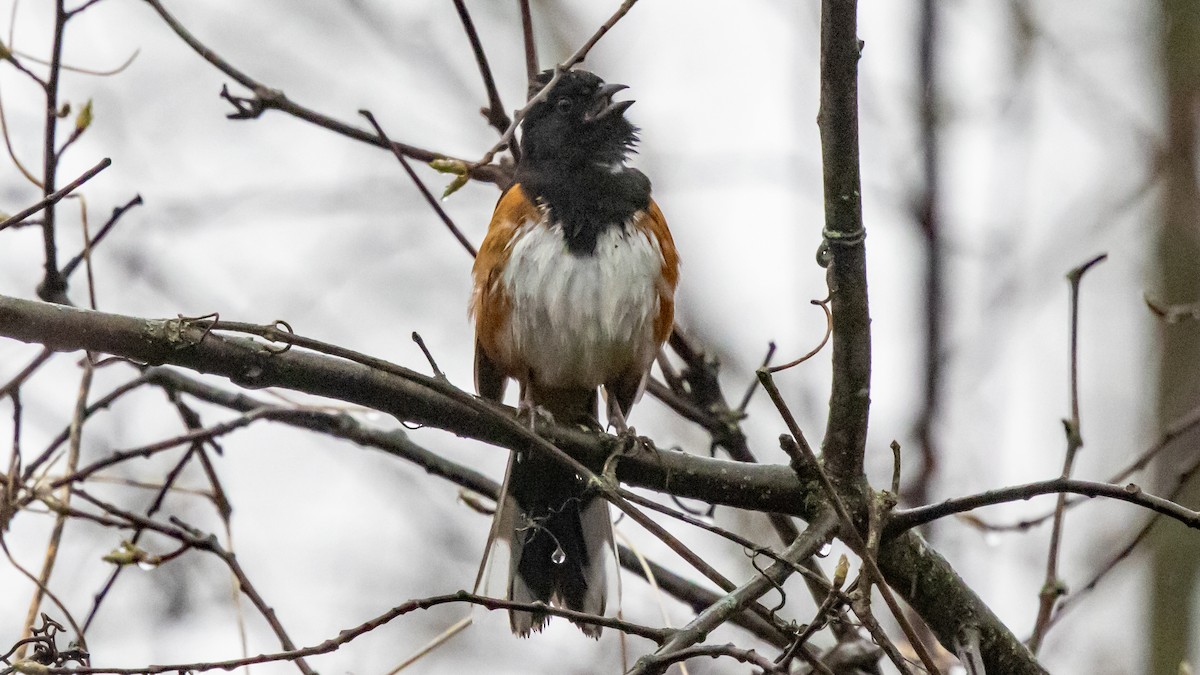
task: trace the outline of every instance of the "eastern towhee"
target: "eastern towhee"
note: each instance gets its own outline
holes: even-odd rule
[[[604,387],[609,422],[621,431],[632,404],[641,394],[650,365],[672,328],[679,260],[665,218],[651,197],[651,183],[643,173],[624,164],[638,139],[637,130],[623,115],[633,101],[613,102],[613,94],[627,87],[606,83],[594,74],[577,70],[564,73],[545,99],[532,107],[521,123],[520,158],[513,183],[501,196],[473,267],[474,288],[470,311],[476,322],[475,379],[479,395],[500,402],[508,377],[520,382],[522,407],[531,414],[537,409],[550,413],[558,423],[598,427],[598,387]],[[613,545],[607,501],[590,491],[572,469],[535,453],[520,450],[511,457],[506,476],[507,490],[500,503],[501,527],[512,533],[508,598],[525,603],[538,601],[600,615],[605,607],[605,551]],[[523,637],[546,626],[548,615],[513,610],[509,617],[513,632]],[[531,85],[531,95],[551,82],[552,71],[545,71]],[[582,624],[583,633],[598,639],[601,628]]]

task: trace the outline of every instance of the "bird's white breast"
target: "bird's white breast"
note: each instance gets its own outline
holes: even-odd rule
[[[502,329],[501,349],[513,352],[503,360],[528,364],[537,383],[549,387],[577,386],[595,388],[633,367],[647,370],[657,350],[652,331],[660,307],[659,290],[661,284],[663,259],[657,240],[634,226],[612,227],[599,235],[594,255],[576,255],[567,250],[561,226],[529,221],[521,225],[510,243],[511,253],[500,280],[511,303],[510,319]]]

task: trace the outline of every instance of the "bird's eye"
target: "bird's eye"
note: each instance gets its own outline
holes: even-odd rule
[[[556,110],[561,114],[565,114],[571,111],[574,102],[568,98],[561,98],[556,103]]]

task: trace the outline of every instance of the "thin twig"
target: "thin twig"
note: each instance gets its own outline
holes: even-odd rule
[[[344,645],[404,615],[446,604],[466,603],[483,607],[490,610],[509,610],[532,611],[566,618],[578,623],[585,623],[610,628],[658,642],[665,639],[668,631],[611,618],[546,605],[542,603],[521,603],[461,592],[407,601],[362,624],[339,632],[335,637],[313,646],[251,657],[223,661],[162,665],[152,665],[136,668],[98,668],[92,667],[48,668],[43,671],[46,675],[154,675],[177,672],[194,672],[216,670],[232,670],[246,666],[281,661],[299,661],[306,657],[332,653]]]
[[[476,168],[489,165],[497,154],[512,143],[516,130],[530,109],[545,99],[561,78],[563,74],[582,61],[601,38],[622,18],[629,12],[637,0],[625,0],[609,19],[573,54],[556,67],[550,80],[535,95],[531,97],[523,108],[517,112],[497,143],[470,167]],[[158,0],[147,0],[153,2]]]
[[[84,413],[85,419],[89,418],[97,412],[107,408],[118,399],[147,383],[144,379],[139,377],[128,381],[117,387],[108,394],[88,406]],[[69,424],[46,448],[41,454],[26,466],[22,476],[22,480],[29,481],[43,464],[48,461],[57,449],[69,439],[70,428]]]
[[[56,192],[58,157],[56,145],[60,67],[63,44],[63,36],[67,19],[64,0],[55,0],[55,18],[49,72],[44,91],[46,97],[43,138],[43,169],[42,184],[45,206],[42,224],[44,251],[44,277],[38,288],[38,296],[44,300],[54,302],[65,302],[67,285],[58,268],[57,257],[55,200],[50,199]]]
[[[751,381],[738,405],[735,409],[738,414],[745,415],[754,394],[760,385],[759,381],[756,376]],[[764,368],[769,367],[778,345],[773,341],[769,341],[767,352],[759,368]]]
[[[114,452],[108,456],[53,481],[50,486],[55,489],[74,483],[85,481],[95,473],[135,458],[148,458],[160,452],[184,445],[193,444],[199,441],[209,441],[248,426],[258,420],[269,419],[274,416],[286,416],[291,411],[267,409],[253,410],[234,419],[205,428],[200,428],[169,438],[129,450]]]
[[[20,574],[26,578],[59,609],[65,619],[80,638],[82,644],[82,633],[73,615],[68,608],[48,586],[30,572],[15,559],[8,547],[6,539],[0,531],[0,547],[3,551],[10,565]],[[23,638],[11,653],[16,653],[18,660],[26,647],[28,638]]]
[[[140,52],[140,48],[134,50],[124,62],[112,68],[102,70],[82,67],[64,63],[60,63],[60,68],[64,71],[86,75],[104,77],[115,75],[125,71],[136,59]],[[49,62],[36,56],[16,50],[11,50],[13,54],[38,64],[48,66]],[[78,12],[72,11],[68,15],[76,14]]]
[[[176,518],[171,519],[176,527],[168,527],[150,519],[118,508],[91,495],[76,487],[75,491],[78,496],[109,514],[128,522],[130,527],[152,529],[172,537],[196,549],[206,551],[217,556],[236,578],[240,590],[248,598],[271,628],[284,650],[293,652],[297,649],[276,616],[274,609],[266,603],[244,571],[234,555],[220,545],[216,537],[212,535],[203,536],[196,530],[187,526]],[[317,675],[300,655],[291,660],[304,675]]]
[[[511,122],[504,110],[491,70],[490,66],[474,23],[466,7],[464,0],[453,0],[455,7],[468,38],[484,83],[489,105],[480,111],[497,132],[503,133]]]
[[[796,442],[794,445],[782,444],[786,448],[792,447],[798,449],[800,454],[793,458],[793,466],[798,468],[802,464],[813,468],[828,501],[843,523],[842,535],[855,550],[860,552],[861,559],[871,581],[877,586],[889,609],[928,671],[935,674],[940,672],[927,648],[920,639],[895,598],[838,490],[807,442],[799,426],[775,384],[771,373],[766,369],[759,369],[758,375]],[[902,662],[896,662],[895,666],[903,672],[907,672],[907,666]]]
[[[43,350],[23,369],[0,388],[0,398],[15,394],[23,383],[45,363],[53,356],[54,351],[48,348],[43,348]]]
[[[910,672],[908,661],[877,620],[871,609],[871,593],[874,585],[868,575],[860,575],[856,582],[857,588],[852,597],[850,607],[861,623],[871,636],[875,643],[902,673]],[[885,510],[895,505],[893,501],[885,507],[881,498],[871,495],[868,507],[868,531],[863,559],[873,560],[877,558],[881,531],[880,526]],[[921,644],[912,646],[920,653]],[[880,586],[880,592],[884,594],[884,589]]]
[[[785,671],[768,659],[758,654],[752,649],[746,650],[730,643],[722,645],[704,645],[688,647],[665,655],[660,661],[656,661],[652,670],[637,671],[636,666],[634,672],[664,673],[670,665],[694,658],[703,657],[715,658],[723,656],[732,658],[740,662],[754,666],[763,673],[773,675],[787,675]]]
[[[78,7],[68,12],[68,18],[72,17],[81,13],[88,9],[102,0],[88,0]]]
[[[126,212],[136,206],[141,205],[143,201],[141,195],[136,195],[130,201],[123,205],[115,208],[109,219],[100,229],[86,244],[84,249],[70,260],[62,269],[62,275],[68,279],[84,258],[85,252],[94,249],[107,235]]]
[[[159,0],[145,0],[167,24],[173,32],[206,61],[253,93],[254,99],[246,99],[235,97],[226,90],[222,93],[237,109],[229,115],[233,119],[255,119],[268,109],[275,109],[353,139],[380,147],[385,147],[378,136],[360,128],[354,127],[305,107],[291,100],[281,91],[268,87],[241,71],[203,44],[169,13]],[[507,184],[510,178],[506,169],[496,166],[471,166],[468,162],[426,149],[402,143],[392,143],[392,148],[413,159],[424,162],[442,159],[453,161],[470,167],[469,172],[474,179],[501,185]]]
[[[1067,447],[1061,476],[1064,480],[1070,478],[1077,453],[1083,445],[1080,422],[1078,384],[1078,358],[1079,296],[1082,277],[1087,271],[1107,258],[1107,254],[1101,254],[1071,270],[1067,275],[1070,287],[1070,418],[1064,421],[1067,440]],[[1065,587],[1058,575],[1058,562],[1061,545],[1067,494],[1059,492],[1051,534],[1045,580],[1039,594],[1039,608],[1029,646],[1031,652],[1036,655],[1047,632],[1055,603],[1065,592]]]
[[[26,617],[24,635],[30,635],[35,621],[40,612],[43,597],[48,587],[56,563],[67,518],[61,511],[56,516],[35,594],[32,600]],[[78,466],[87,398],[91,388],[94,370],[89,359],[85,358],[71,425],[70,442],[68,453],[67,470],[72,473]],[[55,501],[65,507],[69,506],[73,491],[70,486],[63,486]],[[18,659],[23,655],[23,650],[18,650]],[[81,633],[78,638],[82,641],[83,637]]]
[[[1145,493],[1138,485],[1132,483],[1122,486],[1060,477],[1054,479],[1002,488],[964,497],[947,500],[938,504],[895,511],[885,528],[885,538],[893,537],[904,531],[950,515],[970,511],[981,507],[1026,500],[1037,495],[1071,493],[1091,497],[1105,497],[1127,502],[1171,518],[1193,529],[1200,529],[1200,511],[1194,511],[1167,499]]]
[[[519,0],[521,16],[525,63],[527,76],[527,83],[532,84],[539,72],[537,50],[532,20],[532,15],[529,0]]]
[[[810,359],[820,352],[828,342],[833,331],[833,322],[832,315],[829,308],[829,299],[823,301],[811,300],[811,304],[819,306],[824,310],[826,321],[826,329],[822,339],[819,344],[807,353],[800,357],[790,362],[777,366],[769,367],[765,364],[762,366],[769,372],[774,373],[789,369],[802,363]]]
[[[419,190],[427,202],[462,246],[475,258],[477,255],[477,250],[456,225],[442,207],[436,198],[426,186],[416,173],[396,144],[390,140],[371,112],[367,110],[360,110],[359,113],[365,117],[375,130],[384,146],[389,148],[400,163],[409,177]]]
[[[104,158],[100,162],[84,173],[78,178],[63,188],[47,195],[37,203],[0,222],[0,230],[19,223],[23,221],[30,216],[60,201],[93,177],[111,165],[112,161],[108,158]]]
[[[1139,531],[1121,550],[1117,552],[1102,566],[1096,571],[1088,581],[1059,603],[1050,623],[1051,627],[1063,617],[1069,608],[1074,606],[1097,586],[1119,563],[1128,558],[1150,533],[1162,514],[1157,513],[1150,517]],[[1193,477],[1200,473],[1200,456],[1180,474],[1179,479],[1172,491],[1166,495],[1166,499],[1175,502]]]
[[[767,547],[758,544],[736,533],[707,522],[690,514],[672,509],[631,491],[621,488],[620,493],[632,502],[712,533],[740,546],[751,556],[761,555],[770,559],[775,563],[784,564],[800,574],[813,580],[827,593],[830,587],[829,581],[821,574],[816,574],[798,562],[788,560],[783,553],[777,553]]]
[[[1122,483],[1135,473],[1144,469],[1178,438],[1200,427],[1200,407],[1197,407],[1167,425],[1158,439],[1143,451],[1130,463],[1104,481],[1113,484]],[[970,518],[968,522],[979,529],[998,532],[1011,531],[1025,531],[1052,519],[1055,512],[1051,510],[1040,516],[1022,519],[1016,522],[1004,524],[994,524],[985,522],[977,518]],[[1066,507],[1070,509],[1087,501],[1086,499],[1069,499]],[[1174,490],[1166,498],[1174,500]]]
[[[712,591],[695,583],[649,559],[645,559],[645,563],[657,586],[698,614],[718,601],[724,595]],[[789,644],[792,635],[790,631],[783,631],[773,622],[747,609],[733,616],[730,621],[770,644],[782,648]],[[641,558],[631,549],[623,545],[618,547],[618,558],[622,567],[640,577],[649,580],[641,564]]]
[[[161,507],[167,495],[172,489],[181,474],[194,455],[194,449],[184,455],[166,475],[161,486],[145,512],[147,518],[153,517]],[[82,627],[85,634],[97,615],[102,604],[126,566],[118,565],[111,572],[103,585],[93,596],[92,605]],[[132,546],[136,546],[145,532],[144,528],[137,528],[128,540]]]
[[[830,618],[837,616],[836,609],[844,603],[847,597],[840,587],[840,583],[844,581],[844,577],[839,580],[835,578],[834,584],[830,586],[830,591],[820,603],[812,619],[799,633],[788,647],[774,661],[782,667],[788,668],[795,655],[803,653],[803,648],[811,637],[829,623]],[[846,556],[842,555],[838,564],[848,566]]]
[[[653,654],[642,658],[631,672],[637,675],[662,672],[666,666],[678,660],[675,655],[704,640],[709,633],[727,621],[749,603],[754,601],[772,589],[780,586],[795,569],[795,564],[817,553],[829,540],[838,529],[839,519],[831,510],[812,523],[782,554],[784,562],[775,562],[761,574],[756,575],[701,613],[685,626],[677,631]]]
[[[443,380],[447,379],[443,371],[438,366],[431,352],[418,332],[413,331],[412,335],[412,339],[420,349],[429,363],[436,377]]]

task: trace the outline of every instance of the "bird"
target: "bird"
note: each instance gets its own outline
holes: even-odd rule
[[[651,196],[651,180],[627,163],[639,140],[639,131],[624,116],[633,101],[614,101],[615,94],[629,87],[607,83],[592,72],[576,69],[563,72],[555,82],[553,69],[540,73],[530,84],[530,99],[553,82],[543,99],[530,106],[520,124],[519,156],[511,183],[500,197],[473,266],[473,290],[469,312],[475,323],[475,387],[481,397],[500,403],[509,379],[520,383],[520,408],[528,414],[549,415],[557,423],[599,430],[599,389],[604,390],[608,422],[621,434],[627,433],[626,416],[643,391],[651,364],[673,328],[679,257],[664,215]],[[606,600],[605,552],[612,550],[612,527],[607,502],[566,464],[527,449],[511,453],[497,515],[499,529],[510,541],[509,600],[542,603],[602,616]],[[544,629],[550,618],[545,612],[509,611],[511,630],[521,638]],[[584,635],[599,639],[601,627],[577,622]]]

